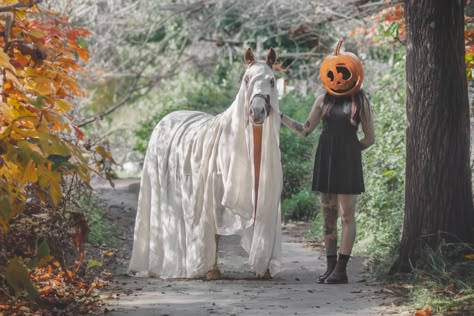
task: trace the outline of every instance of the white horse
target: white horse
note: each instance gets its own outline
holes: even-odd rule
[[[270,48],[265,61],[257,61],[249,48],[244,56],[247,67],[239,92],[231,106],[224,112],[216,116],[194,111],[176,111],[163,118],[155,128],[149,142],[144,164],[136,220],[132,256],[128,272],[164,278],[194,278],[206,275],[208,279],[220,278],[217,262],[218,235],[240,234],[242,245],[249,255],[249,264],[258,277],[269,277],[279,271],[280,263],[281,232],[280,227],[280,196],[282,188],[282,172],[279,145],[280,118],[273,66],[276,59],[275,52]]]

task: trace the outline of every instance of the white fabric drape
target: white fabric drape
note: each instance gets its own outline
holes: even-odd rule
[[[176,111],[167,116],[155,127],[149,143],[143,169],[135,227],[133,248],[129,271],[164,278],[189,278],[202,276],[214,265],[216,253],[215,234],[223,235],[238,234],[242,235],[242,245],[249,254],[249,265],[261,276],[269,268],[272,275],[279,271],[281,239],[280,220],[280,196],[282,188],[282,172],[279,145],[280,118],[278,114],[277,93],[271,96],[274,109],[263,125],[261,170],[257,208],[254,213],[254,184],[252,124],[248,121],[248,105],[252,93],[247,94],[246,84],[242,83],[236,99],[226,111],[216,116],[194,111]]]

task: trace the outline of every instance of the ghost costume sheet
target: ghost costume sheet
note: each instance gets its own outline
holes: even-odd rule
[[[188,278],[201,277],[214,265],[216,253],[215,235],[240,234],[242,247],[249,253],[249,263],[256,274],[263,275],[268,268],[273,276],[280,268],[281,231],[280,226],[280,196],[282,188],[282,171],[279,147],[280,118],[278,114],[278,100],[273,106],[275,110],[271,111],[263,126],[261,169],[257,209],[254,209],[253,132],[248,116],[248,106],[251,96],[243,82],[235,100],[226,111],[216,116],[194,111],[177,111],[164,118],[155,128],[150,140],[144,164],[135,227],[133,250],[128,272],[165,278]],[[272,100],[277,100],[277,95],[272,95]]]

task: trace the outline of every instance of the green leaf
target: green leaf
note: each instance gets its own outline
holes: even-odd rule
[[[8,283],[15,291],[15,296],[20,296],[25,290],[29,297],[35,298],[40,296],[38,292],[32,283],[27,270],[21,258],[16,257],[10,260],[6,270],[5,277]]]
[[[39,134],[40,138],[40,145],[43,152],[49,155],[53,155],[68,156],[71,154],[69,149],[68,148],[66,143],[61,140],[58,136],[46,133],[41,133]]]
[[[11,211],[11,206],[10,201],[8,195],[4,195],[3,191],[1,196],[0,199],[0,227],[4,232],[7,231],[8,227],[7,223],[11,217],[10,214],[12,210]]]
[[[36,144],[32,141],[21,140],[19,141],[18,141],[17,145],[20,150],[17,151],[17,155],[22,158],[25,165],[27,164],[29,160],[33,160],[34,163],[38,165],[44,163],[44,159],[40,150],[37,144]],[[13,161],[12,159],[9,160]]]
[[[36,249],[34,257],[25,265],[30,269],[32,269],[38,266],[42,266],[48,263],[52,258],[52,256],[50,256],[50,249],[46,241],[44,240],[43,239],[40,243],[38,239],[35,244],[36,248]]]
[[[77,37],[76,42],[81,48],[88,48],[88,43],[86,39],[81,37]]]
[[[39,109],[43,109],[41,108],[45,105],[44,101],[44,98],[42,96],[38,96],[34,102],[33,103],[34,106]]]
[[[383,175],[384,177],[388,177],[392,176],[397,172],[394,170],[388,170],[384,172]]]
[[[89,259],[87,264],[86,271],[88,271],[90,269],[97,267],[102,267],[103,263],[99,261],[93,259]]]
[[[48,158],[49,161],[53,162],[52,170],[54,171],[60,167],[64,165],[71,165],[67,163],[71,157],[69,154],[69,156],[55,155],[49,155]]]

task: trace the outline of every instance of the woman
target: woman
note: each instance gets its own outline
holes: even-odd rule
[[[323,229],[327,260],[327,271],[318,277],[318,282],[332,284],[347,283],[346,265],[350,257],[356,234],[355,211],[357,196],[365,190],[362,171],[361,151],[371,146],[374,142],[373,116],[371,111],[369,102],[360,88],[363,80],[363,74],[362,65],[356,55],[349,53],[338,53],[343,41],[339,41],[334,54],[325,58],[321,65],[320,74],[326,93],[317,98],[305,123],[298,122],[280,112],[282,123],[298,134],[305,137],[309,135],[323,119],[323,128],[319,141],[314,165],[312,189],[320,193],[324,225]],[[341,215],[342,233],[339,254],[337,256],[337,223],[338,209]],[[360,141],[357,136],[358,125],[361,125],[364,136]]]

